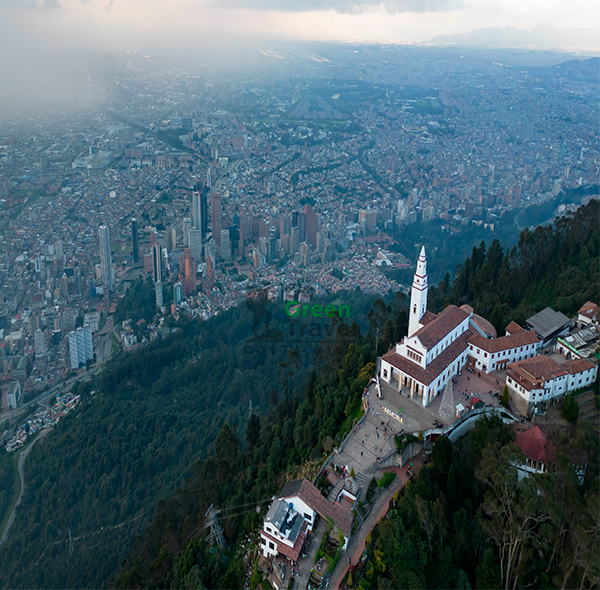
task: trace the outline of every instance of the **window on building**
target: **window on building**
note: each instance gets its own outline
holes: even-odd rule
[[[305,513],[304,514],[304,518],[307,520],[312,520],[312,515]]]
[[[422,359],[422,356],[415,353],[411,350],[408,350],[408,357],[414,360],[418,363],[420,363]]]
[[[270,549],[274,550],[275,548],[275,547],[274,543],[270,542],[269,541],[269,545]]]

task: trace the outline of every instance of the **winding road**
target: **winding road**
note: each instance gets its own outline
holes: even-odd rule
[[[44,429],[40,433],[26,449],[20,453],[18,465],[18,469],[21,482],[21,488],[19,496],[14,506],[0,540],[0,546],[4,543],[7,537],[9,531],[14,521],[16,514],[16,510],[20,503],[25,490],[24,461],[36,442],[50,432],[50,429]]]

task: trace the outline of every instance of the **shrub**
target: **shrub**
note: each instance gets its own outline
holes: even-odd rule
[[[377,485],[382,488],[386,487],[395,479],[396,475],[395,473],[391,472],[385,472],[381,479],[377,480]]]
[[[573,423],[576,422],[579,416],[579,406],[576,400],[573,395],[569,394],[570,395],[565,396],[563,404],[563,415],[568,421]]]
[[[509,405],[509,392],[508,385],[505,385],[504,388],[503,394],[501,400],[502,405],[506,407],[510,406]]]

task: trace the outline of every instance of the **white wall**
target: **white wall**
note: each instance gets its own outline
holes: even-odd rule
[[[474,359],[476,368],[487,373],[495,371],[498,363],[504,363],[509,364],[521,360],[531,358],[537,355],[541,346],[541,342],[531,344],[502,351],[495,353],[489,353],[479,348],[472,344],[469,344],[469,355]]]
[[[546,402],[557,397],[570,393],[586,385],[592,384],[597,375],[598,367],[595,367],[572,375],[568,374],[560,376],[545,382],[543,388],[533,389],[529,392],[511,378],[507,376],[507,384],[511,390],[530,403],[537,403]]]

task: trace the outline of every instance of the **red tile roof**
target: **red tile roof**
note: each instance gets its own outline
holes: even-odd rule
[[[323,518],[331,518],[336,526],[348,537],[353,521],[353,517],[352,513],[339,504],[329,502],[313,484],[305,479],[291,481],[285,484],[279,497],[285,499],[297,497],[314,510]]]
[[[419,322],[422,326],[424,326],[428,324],[432,321],[436,319],[437,315],[429,311],[425,311],[424,315],[422,317]]]
[[[431,350],[460,324],[469,317],[469,313],[462,309],[453,305],[449,305],[434,319],[414,333],[412,337],[417,337],[427,350]]]
[[[498,338],[490,339],[485,338],[476,332],[469,340],[469,343],[489,353],[496,353],[502,351],[538,343],[539,339],[537,335],[533,330],[529,331],[524,331]]]
[[[558,375],[558,373],[564,374],[564,369],[555,361],[551,358],[545,355],[538,355],[538,356],[513,363],[508,366],[508,374],[527,389],[530,390],[536,381],[546,381],[551,380]]]
[[[461,335],[439,355],[429,363],[425,369],[412,361],[399,355],[395,352],[395,348],[382,357],[389,364],[410,376],[418,382],[424,385],[429,385],[445,370],[449,367],[454,360],[467,348],[467,341],[473,334],[468,330]]]
[[[306,535],[306,526],[304,525],[296,540],[293,547],[291,547],[271,535],[263,529],[261,531],[261,535],[274,543],[279,553],[292,560],[297,561],[302,549]]]
[[[505,331],[507,335],[509,335],[507,334],[513,335],[520,332],[525,332],[525,329],[519,325],[514,321],[512,321],[506,326]]]
[[[590,361],[586,359],[574,359],[563,363],[562,367],[565,371],[572,375],[581,372],[589,370],[594,368],[595,364]]]
[[[517,431],[515,443],[529,459],[541,462],[545,464],[554,459],[555,455],[555,450],[551,443],[547,439],[546,434],[537,426],[523,431]]]
[[[592,319],[598,315],[598,305],[592,302],[588,301],[582,306],[578,312],[578,314],[583,315]]]
[[[473,314],[471,321],[477,325],[485,334],[493,338],[497,338],[497,332],[494,326],[488,320],[477,314]]]

